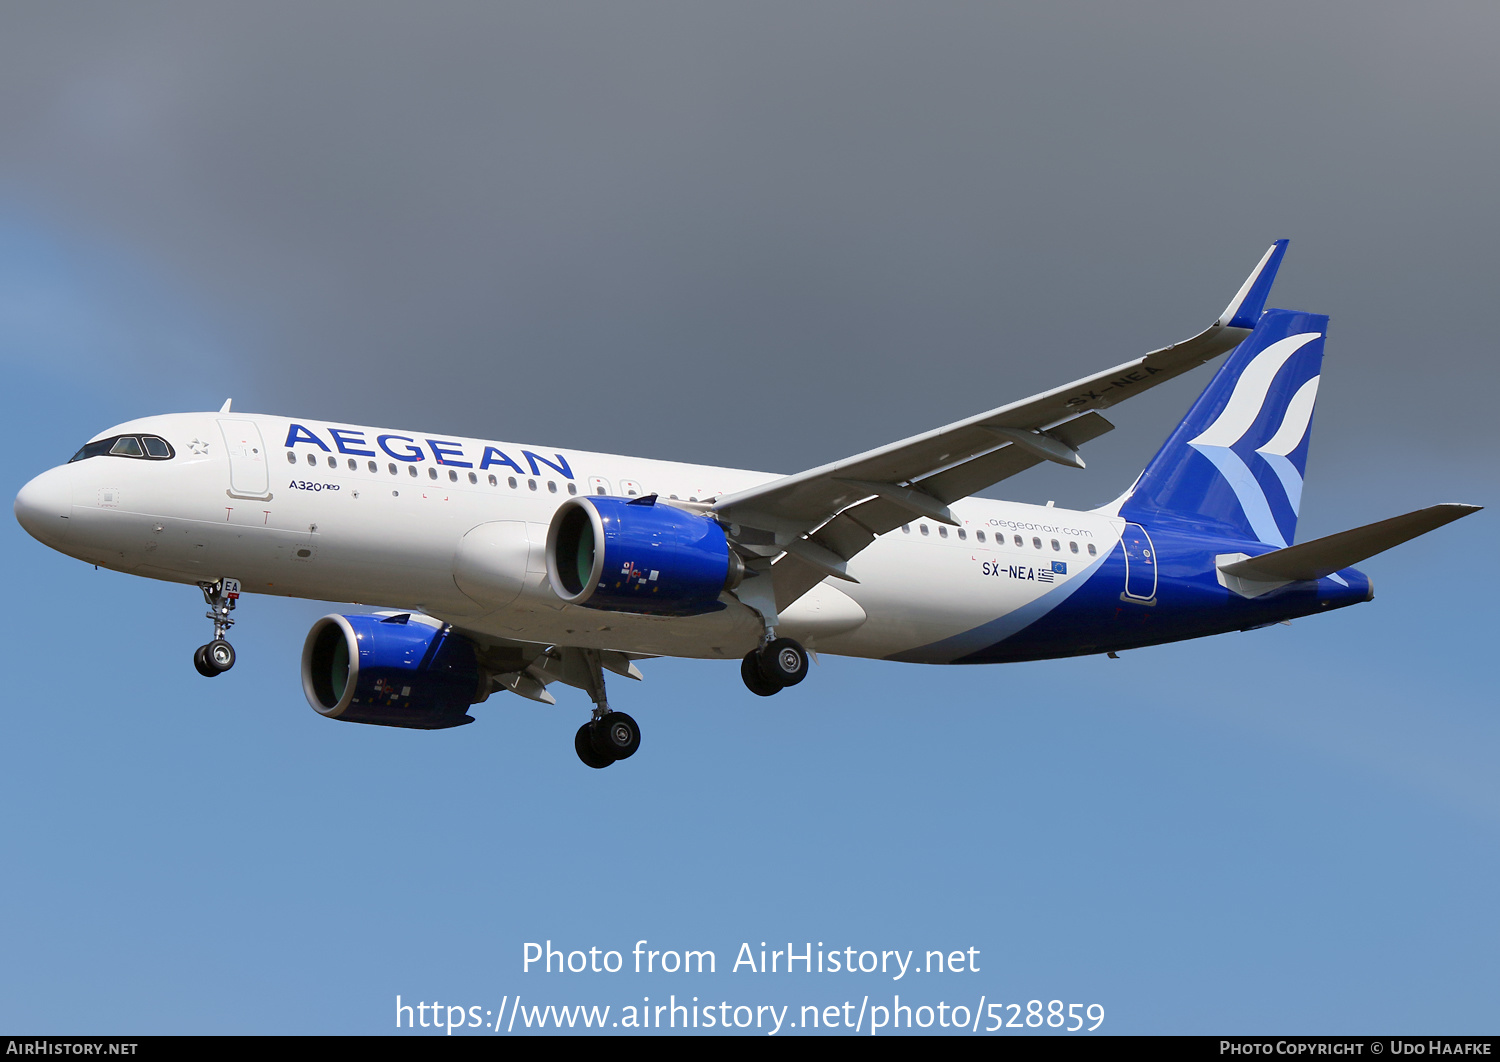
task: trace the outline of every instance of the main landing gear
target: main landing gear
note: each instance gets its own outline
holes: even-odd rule
[[[777,638],[743,657],[741,671],[743,681],[750,691],[762,697],[770,697],[782,689],[799,684],[807,675],[808,657],[804,648],[793,639]]]
[[[634,754],[640,743],[640,733],[638,725],[632,717],[622,712],[609,711],[604,716],[597,716],[581,726],[575,736],[575,750],[583,763],[592,768],[601,769],[609,766],[617,760],[625,759]]]
[[[641,740],[639,725],[628,714],[611,710],[607,703],[601,654],[596,650],[585,649],[580,651],[584,668],[584,678],[588,692],[595,705],[591,719],[580,727],[575,736],[575,750],[581,761],[588,767],[602,769],[617,761],[628,758],[637,751]]]
[[[222,578],[214,582],[198,582],[210,610],[205,614],[214,624],[214,640],[198,648],[194,654],[194,667],[204,677],[215,677],[232,668],[236,659],[235,650],[225,638],[225,634],[235,621],[228,615],[235,608],[240,591],[240,584],[236,579]]]

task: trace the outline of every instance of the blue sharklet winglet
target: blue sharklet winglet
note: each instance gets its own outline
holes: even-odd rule
[[[1229,327],[1254,328],[1264,310],[1267,299],[1289,241],[1285,239],[1276,240],[1220,317],[1218,323]]]

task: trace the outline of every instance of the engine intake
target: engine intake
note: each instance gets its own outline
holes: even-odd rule
[[[466,713],[469,705],[483,699],[480,670],[471,641],[408,614],[391,616],[363,615],[328,615],[312,626],[304,645],[301,668],[304,691],[310,705],[322,715],[345,721],[417,729],[442,729],[474,722]]]
[[[659,503],[653,495],[642,498],[584,497],[568,499],[556,512],[549,528],[546,551],[547,570],[553,591],[565,602],[595,609],[667,616],[701,615],[724,609],[719,593],[737,586],[744,573],[743,563],[730,549],[723,529],[711,518]]]

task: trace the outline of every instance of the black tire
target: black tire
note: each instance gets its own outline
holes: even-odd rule
[[[741,667],[742,679],[747,688],[753,693],[762,697],[769,697],[779,692],[780,687],[770,682],[761,671],[757,652],[751,652],[743,658]]]
[[[575,736],[575,750],[579,758],[586,766],[596,769],[602,769],[611,765],[614,761],[612,757],[603,756],[595,750],[592,734],[593,728],[593,723],[589,722],[580,727]]]
[[[205,652],[208,646],[201,646],[195,650],[193,659],[195,668],[201,676],[212,678],[218,676],[220,672],[212,668],[205,659]]]
[[[793,686],[801,682],[806,676],[808,668],[808,656],[802,645],[791,639],[781,638],[775,640],[759,652],[760,670],[767,680],[782,688]]]
[[[640,730],[634,719],[623,712],[610,712],[593,725],[593,746],[596,753],[609,757],[613,760],[623,760],[634,754],[640,745]]]
[[[234,665],[236,657],[233,647],[226,641],[222,639],[216,639],[202,648],[204,662],[217,673],[225,672],[231,669]]]

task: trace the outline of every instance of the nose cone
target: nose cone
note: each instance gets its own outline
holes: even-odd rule
[[[65,467],[49,469],[27,483],[16,496],[14,510],[17,520],[28,533],[45,544],[54,545],[63,541],[67,537],[72,507],[71,477]]]

